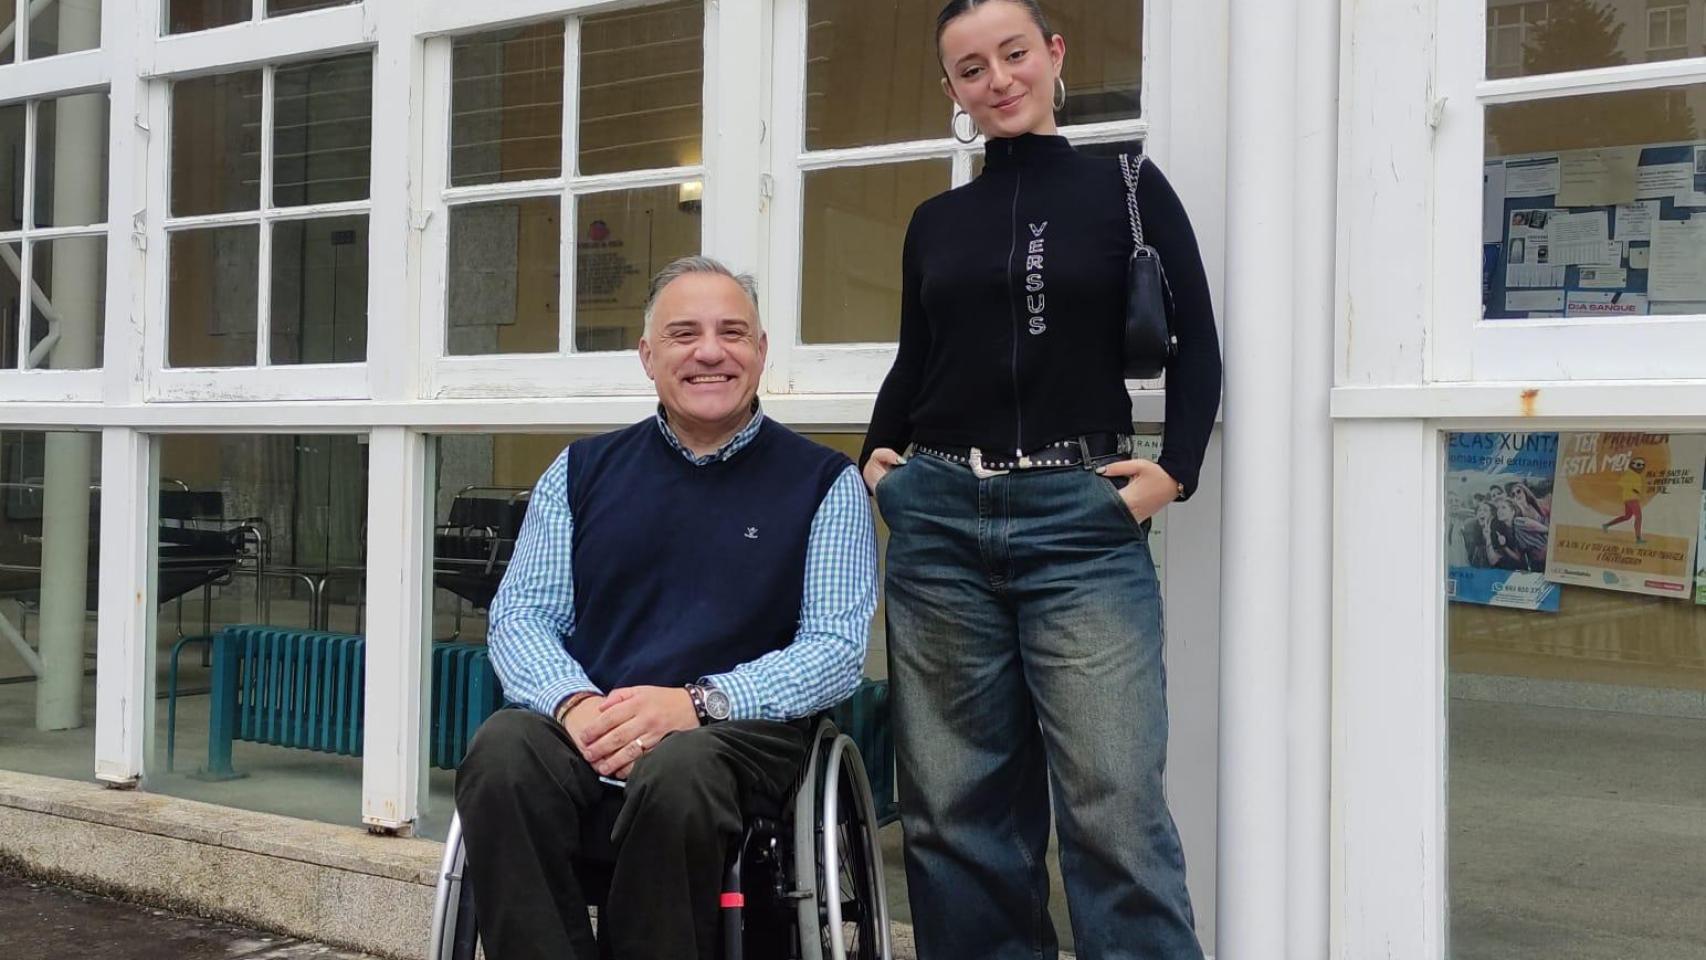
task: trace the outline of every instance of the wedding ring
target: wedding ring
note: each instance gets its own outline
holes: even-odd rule
[[[639,747],[641,753],[645,752],[647,748],[643,735],[635,737],[634,743]]]

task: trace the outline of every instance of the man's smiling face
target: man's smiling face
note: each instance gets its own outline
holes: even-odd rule
[[[688,273],[671,282],[658,294],[650,325],[639,345],[642,364],[655,383],[657,394],[677,432],[712,435],[741,427],[749,417],[767,355],[767,338],[759,325],[755,308],[742,287],[730,277],[709,273]]]

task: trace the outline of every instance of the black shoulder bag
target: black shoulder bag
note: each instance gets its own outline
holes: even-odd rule
[[[1155,249],[1145,243],[1136,192],[1139,178],[1147,157],[1140,154],[1134,159],[1122,153],[1119,158],[1126,186],[1126,197],[1134,247],[1128,263],[1123,347],[1124,375],[1126,379],[1151,379],[1161,376],[1177,354],[1177,341],[1171,330],[1171,296],[1160,258]]]

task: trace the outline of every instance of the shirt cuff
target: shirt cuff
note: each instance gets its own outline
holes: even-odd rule
[[[582,692],[597,694],[602,693],[596,687],[591,686],[585,679],[569,677],[550,683],[541,689],[529,705],[534,711],[554,719],[557,707],[567,698]]]

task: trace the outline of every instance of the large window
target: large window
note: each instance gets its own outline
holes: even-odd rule
[[[1706,577],[1697,553],[1703,522],[1701,475],[1706,465],[1706,436],[1633,432],[1573,433],[1488,432],[1449,435],[1445,479],[1449,662],[1449,854],[1452,957],[1547,957],[1567,953],[1627,957],[1692,955],[1706,949],[1706,928],[1693,893],[1706,881],[1706,860],[1686,853],[1706,841],[1706,797],[1699,788],[1706,772]]]
[[[166,0],[161,5],[165,19],[164,33],[186,33],[242,23],[258,18],[267,18],[357,3],[361,0]]]
[[[18,162],[7,170],[0,185],[0,367],[13,370],[100,368],[101,364],[105,292],[108,97],[105,92],[92,92],[0,106],[0,153]]]
[[[700,251],[702,237],[704,40],[705,9],[699,0],[652,5],[456,38],[453,42],[447,155],[442,183],[434,183],[446,214],[443,354],[448,355],[593,353],[636,349],[648,277],[668,261]]]
[[[169,248],[167,365],[173,367],[235,367],[363,361],[367,351],[368,209],[372,113],[372,57],[364,54],[177,81],[172,88]]]

